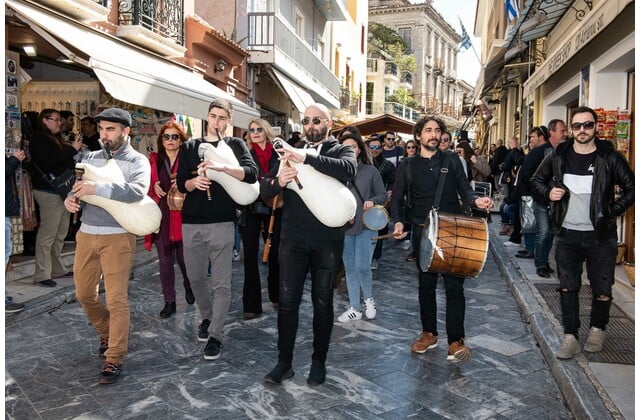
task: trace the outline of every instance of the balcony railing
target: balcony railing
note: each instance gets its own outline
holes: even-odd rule
[[[406,83],[407,84],[412,85],[412,73],[406,71],[402,73],[401,80],[402,83]]]
[[[397,65],[393,62],[386,62],[385,65],[385,75],[389,75],[396,76],[397,78],[398,72]]]
[[[138,25],[155,33],[174,40],[177,45],[184,45],[184,15],[183,0],[118,0],[118,21],[120,25]]]
[[[382,103],[378,102],[367,101],[365,105],[366,115],[389,114],[402,118],[408,121],[415,122],[419,119],[420,115],[419,111],[396,102],[386,102]]]
[[[291,27],[272,12],[250,12],[248,16],[249,31],[247,42],[248,50],[259,51],[277,50],[289,58],[286,63],[274,63],[284,65],[297,65],[298,69],[304,72],[338,97],[340,93],[340,82],[337,78],[310,47],[297,36]]]
[[[378,69],[378,59],[372,58],[368,58],[367,61],[367,72],[373,73],[377,73]]]

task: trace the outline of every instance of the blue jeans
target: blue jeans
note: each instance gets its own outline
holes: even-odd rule
[[[501,223],[506,224],[513,224],[515,219],[515,208],[517,204],[510,204],[503,202],[500,207]]]
[[[528,252],[533,253],[535,252],[535,248],[536,234],[534,233],[523,233],[522,236],[524,239],[524,244],[525,248]]]
[[[362,289],[362,296],[365,300],[372,297],[372,283],[371,260],[376,243],[370,240],[378,233],[365,228],[361,234],[345,236],[342,258],[344,263],[350,306],[357,309],[361,306],[360,301],[360,292]]]
[[[551,227],[551,221],[547,206],[534,201],[533,204],[533,208],[536,221],[535,246],[534,254],[535,256],[535,267],[540,268],[547,267],[549,263],[549,255],[553,242],[553,233]]]
[[[6,269],[9,259],[10,256],[12,252],[11,231],[11,226],[10,217],[5,217],[5,269]]]

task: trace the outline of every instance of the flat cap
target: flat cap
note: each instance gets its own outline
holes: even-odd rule
[[[131,116],[129,112],[125,110],[118,108],[109,108],[104,110],[93,118],[97,122],[102,121],[107,121],[120,123],[127,127],[131,127]]]

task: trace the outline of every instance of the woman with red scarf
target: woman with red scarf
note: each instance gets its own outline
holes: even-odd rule
[[[245,276],[243,294],[244,320],[251,319],[262,313],[261,285],[258,264],[259,239],[261,231],[268,232],[270,219],[272,211],[271,205],[266,203],[259,197],[255,202],[245,207],[243,221],[240,227],[244,252],[244,268]],[[254,119],[249,124],[249,130],[247,138],[247,145],[254,160],[258,166],[259,180],[269,173],[272,168],[279,164],[278,155],[273,148],[272,142],[275,137],[271,125],[263,119]],[[279,269],[278,256],[282,210],[278,207],[276,210],[268,262],[268,274],[267,278],[269,298],[276,309],[279,301]]]
[[[188,304],[193,304],[195,300],[187,274],[183,256],[182,233],[182,220],[180,210],[170,210],[167,199],[169,190],[175,183],[175,178],[178,167],[178,158],[180,147],[187,139],[186,135],[179,124],[174,121],[169,121],[163,125],[159,133],[157,142],[158,152],[151,152],[149,156],[151,167],[151,182],[148,194],[160,206],[162,217],[159,233],[145,236],[145,248],[150,251],[152,242],[156,244],[160,267],[160,275],[165,304],[160,313],[160,318],[169,318],[176,310],[175,275],[174,266],[176,259],[182,275],[185,292],[185,298]]]

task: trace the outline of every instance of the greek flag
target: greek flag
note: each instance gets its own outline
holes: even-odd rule
[[[511,21],[519,17],[518,2],[517,0],[506,0],[506,4],[507,18],[508,21]]]
[[[462,30],[462,39],[459,47],[459,51],[464,51],[472,47],[472,44],[469,36],[460,18],[459,19]]]

